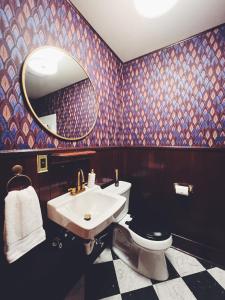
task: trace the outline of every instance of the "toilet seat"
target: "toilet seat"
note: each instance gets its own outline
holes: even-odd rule
[[[132,228],[129,227],[129,223],[132,219],[130,215],[128,213],[118,224],[128,230],[133,241],[138,245],[146,249],[155,251],[158,250],[165,250],[171,246],[172,244],[172,238],[171,234],[159,232],[154,232],[144,233],[142,234],[139,229],[137,234],[135,228],[130,229]]]

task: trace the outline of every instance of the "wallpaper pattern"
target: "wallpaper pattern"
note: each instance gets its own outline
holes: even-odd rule
[[[97,146],[192,146],[225,147],[225,26],[221,26],[208,32],[134,60],[123,65],[113,53],[72,6],[65,0],[1,0],[0,7],[0,149]],[[86,68],[95,87],[99,103],[99,110],[96,126],[88,137],[78,142],[68,142],[60,140],[45,132],[33,118],[25,104],[20,82],[20,77],[23,61],[30,52],[37,47],[45,45],[58,46],[68,51]]]
[[[122,112],[121,95],[118,89],[122,74],[122,65],[119,60],[79,14],[66,0],[1,0],[0,5],[0,102],[0,149],[42,148],[55,147],[90,146],[108,146],[121,145]],[[20,82],[20,77],[22,65],[27,55],[34,49],[44,45],[51,45],[60,47],[68,51],[73,57],[77,58],[86,69],[96,89],[97,96],[99,101],[99,110],[97,122],[95,127],[91,134],[86,138],[77,142],[68,142],[60,140],[45,132],[37,123],[33,118],[25,104]]]
[[[38,99],[34,99],[32,102],[32,106],[39,117],[44,116],[51,114],[56,114],[57,124],[57,133],[62,136],[70,138],[73,137],[81,137],[88,133],[94,125],[96,118],[96,101],[95,92],[91,82],[88,78],[79,82]]]
[[[187,40],[126,63],[123,69],[123,103],[124,145],[149,146],[194,146],[217,147],[225,146],[225,25]]]

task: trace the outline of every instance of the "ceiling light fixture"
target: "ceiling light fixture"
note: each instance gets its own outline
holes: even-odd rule
[[[29,60],[28,67],[34,72],[38,75],[44,75],[42,76],[48,75],[52,75],[56,73],[57,73],[59,60],[60,61],[62,59],[63,55],[61,52],[56,49],[46,48],[48,47],[43,47],[43,48],[39,50],[35,53],[33,54],[31,59]]]
[[[170,10],[177,2],[177,0],[134,0],[134,3],[138,13],[147,18],[155,18],[160,16],[164,14]]]
[[[29,65],[29,67],[35,74],[40,75],[52,75],[56,73],[58,69],[57,66],[54,61],[48,60],[47,62],[47,60],[43,62],[43,60],[39,58],[35,58],[35,59],[30,60],[28,67]]]

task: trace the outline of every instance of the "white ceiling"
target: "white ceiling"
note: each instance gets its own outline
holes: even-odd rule
[[[83,69],[76,61],[72,56],[70,56],[63,52],[61,52],[63,55],[60,61],[56,62],[57,66],[57,73],[49,75],[45,75],[35,72],[29,65],[29,59],[31,59],[32,55],[29,57],[27,63],[25,81],[26,91],[29,99],[38,99],[44,96],[61,89],[88,78],[87,74]],[[45,57],[43,60],[43,64],[47,64],[49,58]],[[41,51],[45,51],[46,48],[41,48],[40,52]]]
[[[133,0],[70,0],[102,38],[120,58],[124,62],[177,42],[225,22],[225,0],[179,0],[176,4],[169,12],[162,16],[154,19],[148,19],[143,17],[138,14],[134,6]]]

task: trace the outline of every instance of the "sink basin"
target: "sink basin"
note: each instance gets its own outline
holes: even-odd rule
[[[69,193],[62,195],[47,202],[48,218],[77,235],[84,239],[92,239],[112,223],[124,207],[126,198],[122,196],[113,194],[102,190],[99,186],[95,186],[94,188],[88,189],[81,193],[74,196]]]

